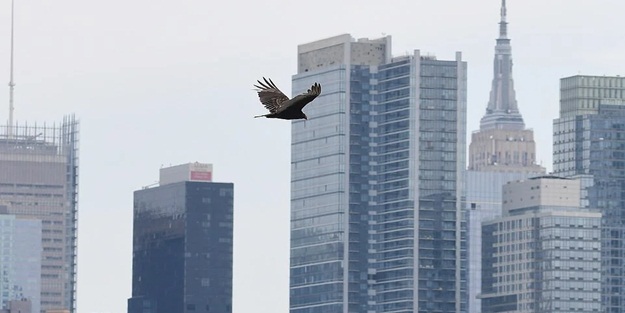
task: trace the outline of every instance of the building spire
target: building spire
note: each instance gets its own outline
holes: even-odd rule
[[[501,16],[500,25],[500,30],[499,39],[503,39],[507,38],[507,25],[506,16],[507,12],[506,7],[506,0],[502,0],[501,9],[501,13],[500,11]]]
[[[13,129],[13,125],[14,97],[13,99],[14,89],[15,85],[13,77],[14,71],[14,0],[12,0],[11,5],[11,23],[10,46],[10,71],[9,92],[9,114],[7,130],[7,134],[10,139],[12,136]]]
[[[518,108],[515,93],[512,75],[512,59],[510,41],[507,32],[507,15],[506,0],[502,0],[501,4],[499,28],[499,36],[496,40],[493,78],[490,96],[485,116],[481,120],[480,129],[490,129],[494,128],[501,129],[524,129],[525,127],[523,120]]]

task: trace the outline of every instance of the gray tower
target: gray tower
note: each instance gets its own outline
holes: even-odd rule
[[[417,50],[406,56],[391,58],[391,37],[353,40],[350,35],[342,35],[298,46],[298,72],[293,78],[293,94],[303,92],[315,82],[322,83],[323,93],[305,109],[309,119],[292,122],[290,311],[294,313],[337,312],[462,312],[466,310],[466,287],[464,225],[461,217],[466,126],[466,65],[458,51],[454,60],[438,60],[432,56],[424,56]]]
[[[489,102],[478,131],[473,132],[469,152],[469,167],[467,173],[466,191],[468,228],[469,284],[469,312],[474,313],[481,313],[481,301],[479,297],[481,291],[482,249],[482,223],[502,215],[502,186],[507,182],[544,174],[545,170],[542,166],[536,165],[535,146],[533,131],[526,128],[517,104],[513,84],[511,47],[507,32],[506,1],[502,0],[500,12],[499,35],[496,41],[493,79]]]
[[[79,122],[72,116],[68,116],[60,123],[52,125],[9,125],[0,127],[0,201],[7,205],[9,214],[22,218],[41,219],[42,258],[41,263],[41,310],[66,310],[71,313],[76,312],[76,274],[78,198],[78,144]]]
[[[486,113],[481,120],[479,131],[473,133],[469,150],[469,170],[486,171],[517,172],[544,172],[544,168],[536,164],[535,145],[532,129],[526,129],[516,101],[512,72],[512,59],[510,41],[507,34],[506,7],[506,1],[502,0],[499,28],[499,36],[496,41],[492,87]]]
[[[491,92],[486,114],[481,120],[480,127],[483,130],[496,128],[503,129],[512,129],[521,130],[525,128],[524,122],[517,105],[512,75],[512,58],[510,40],[507,33],[506,8],[506,1],[502,0],[499,27],[499,36],[496,40],[494,67],[494,73]]]

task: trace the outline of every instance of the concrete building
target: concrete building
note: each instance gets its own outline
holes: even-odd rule
[[[462,221],[462,195],[466,153],[466,65],[458,51],[453,60],[441,60],[416,50],[405,56],[391,57],[391,36],[375,39],[354,39],[349,35],[342,35],[298,46],[298,73],[293,76],[293,94],[299,94],[318,81],[323,87],[323,93],[305,109],[308,119],[292,122],[290,313],[337,312],[466,312],[466,256],[465,225]]]
[[[579,177],[583,182],[582,196],[583,206],[597,208],[603,213],[603,287],[602,312],[613,313],[625,312],[625,231],[625,196],[622,192],[625,188],[625,78],[619,77],[577,75],[561,79],[560,117],[554,120],[553,129],[553,161],[554,173],[562,176]]]
[[[469,163],[466,182],[466,217],[468,222],[469,294],[469,313],[481,313],[481,301],[479,297],[481,290],[482,223],[493,219],[502,215],[502,186],[507,182],[545,174],[545,168],[536,164],[536,151],[533,131],[526,128],[516,100],[512,70],[512,58],[510,40],[508,36],[508,29],[506,1],[502,0],[500,12],[499,35],[496,41],[492,84],[489,101],[486,110],[486,114],[482,117],[479,130],[473,132],[469,149]]]
[[[41,310],[68,310],[72,313],[76,312],[77,229],[78,197],[78,144],[79,122],[72,116],[64,118],[59,124],[42,124],[0,126],[0,201],[8,205],[7,213],[19,219],[35,219],[41,221],[40,235],[41,241],[41,292],[40,296]]]
[[[599,312],[601,308],[601,214],[580,207],[580,181],[549,176],[508,183],[503,187],[504,211],[503,216],[484,224],[483,229],[482,313],[507,312],[549,313],[554,312]]]
[[[133,263],[132,296],[128,301],[128,313],[163,313],[204,312],[232,312],[233,218],[233,183],[212,183],[212,164],[190,163],[177,166],[160,169],[160,186],[134,191]]]

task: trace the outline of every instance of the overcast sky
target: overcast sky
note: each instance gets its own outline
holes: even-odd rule
[[[126,300],[131,296],[132,192],[157,181],[159,167],[195,161],[213,163],[215,180],[235,183],[234,312],[276,313],[288,311],[290,122],[251,118],[265,112],[251,88],[256,79],[267,75],[284,91],[290,91],[290,80],[296,69],[297,45],[344,33],[371,38],[392,35],[394,56],[418,49],[442,59],[453,59],[457,50],[468,63],[468,132],[476,130],[486,107],[492,76],[492,63],[499,18],[500,0],[290,1],[123,0],[95,1],[73,0],[41,1],[16,0],[15,77],[15,118],[19,121],[60,121],[64,114],[75,113],[81,122],[78,282],[78,312],[83,313],[126,313]],[[538,160],[551,171],[551,121],[558,116],[560,78],[578,74],[597,75],[625,75],[625,28],[622,24],[625,0],[508,0],[508,16],[518,105],[528,127],[536,131]],[[0,76],[9,81],[10,0],[0,2]],[[8,117],[8,86],[0,110],[0,121]]]

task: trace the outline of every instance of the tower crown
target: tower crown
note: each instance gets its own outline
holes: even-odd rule
[[[495,51],[493,81],[489,100],[485,115],[482,119],[480,125],[480,129],[524,129],[525,126],[517,105],[512,74],[512,61],[510,40],[507,36],[507,15],[506,0],[502,0],[500,12],[499,32],[499,36],[496,41]]]

